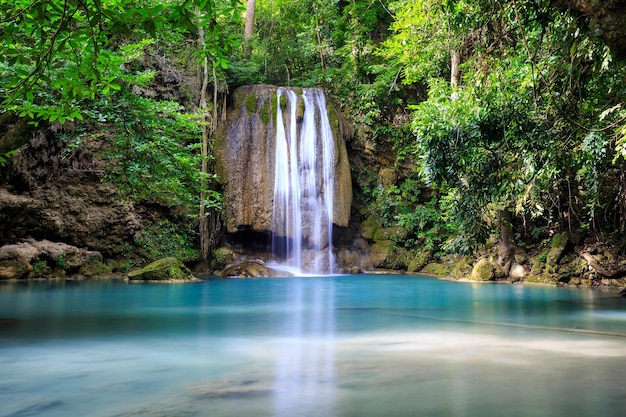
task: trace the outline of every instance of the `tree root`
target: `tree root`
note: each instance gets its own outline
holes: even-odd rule
[[[606,269],[600,265],[594,257],[588,252],[577,248],[576,252],[587,261],[588,265],[596,272],[600,275],[607,278],[620,278],[626,276],[626,269],[619,269],[611,271]]]

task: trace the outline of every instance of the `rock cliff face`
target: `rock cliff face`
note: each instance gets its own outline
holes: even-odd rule
[[[226,224],[228,233],[244,231],[267,232],[272,231],[272,211],[274,195],[275,151],[277,92],[278,87],[266,85],[242,86],[234,91],[231,105],[226,120],[219,129],[215,150],[218,175],[225,189]],[[342,121],[343,119],[332,103],[327,103],[327,110],[335,141],[334,163],[335,169],[333,223],[338,226],[348,226],[352,201],[352,184],[348,159],[344,140],[347,130]],[[298,95],[298,109],[297,113],[298,125],[302,120],[303,112],[302,89],[294,89]],[[284,116],[287,120],[290,116],[285,112]]]

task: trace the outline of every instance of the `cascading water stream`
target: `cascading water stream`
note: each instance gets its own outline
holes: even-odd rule
[[[294,90],[279,87],[277,95],[276,138],[274,197],[273,216],[273,252],[283,252],[287,265],[303,273],[332,273],[336,270],[332,248],[334,159],[334,139],[327,114],[325,97],[320,89],[303,89],[304,113],[299,133],[297,119],[298,97]],[[281,97],[286,103],[287,119],[285,120],[281,106]]]

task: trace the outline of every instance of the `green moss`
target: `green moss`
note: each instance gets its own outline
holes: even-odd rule
[[[261,113],[262,120],[265,125],[269,124],[270,120],[270,111],[271,107],[270,103],[265,103],[264,108],[263,106],[262,115]]]
[[[376,238],[378,232],[382,226],[380,218],[376,216],[371,216],[361,223],[361,229],[363,238],[370,240],[381,240]]]
[[[151,281],[184,281],[195,280],[195,278],[189,269],[181,262],[177,259],[172,257],[168,257],[154,262],[139,270],[128,273],[128,280]]]
[[[254,93],[251,93],[248,97],[246,101],[246,107],[248,114],[254,114],[257,110],[256,97]]]
[[[432,253],[427,250],[421,250],[413,252],[408,262],[407,269],[408,272],[418,272],[422,270],[427,264],[432,257]]]
[[[495,272],[493,264],[489,260],[482,258],[475,264],[472,270],[469,279],[475,281],[491,281],[495,279]]]
[[[451,272],[450,264],[445,263],[428,263],[420,272],[431,275],[440,276],[449,276]]]
[[[472,271],[472,258],[468,257],[462,257],[459,261],[455,263],[450,275],[457,279],[468,278]]]
[[[286,96],[281,95],[279,99],[280,107],[281,109],[285,109],[286,108],[288,104],[288,100]]]
[[[112,268],[102,262],[98,258],[94,257],[89,259],[81,265],[80,269],[80,273],[85,276],[90,277],[109,275],[112,273]]]
[[[214,269],[222,269],[226,267],[229,263],[233,262],[234,258],[234,253],[230,248],[226,247],[220,247],[213,252],[213,259],[210,266]]]

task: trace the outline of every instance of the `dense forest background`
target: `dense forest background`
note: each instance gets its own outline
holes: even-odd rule
[[[38,130],[55,128],[66,158],[90,140],[104,141],[101,179],[116,185],[121,199],[164,208],[167,215],[135,237],[148,260],[169,252],[190,261],[204,254],[207,267],[220,240],[221,189],[213,171],[212,139],[230,93],[238,86],[255,83],[324,88],[356,127],[350,149],[363,157],[354,158],[352,168],[356,197],[354,216],[366,227],[402,229],[378,246],[391,253],[381,266],[420,270],[428,260],[481,253],[495,244],[498,264],[508,273],[519,251],[548,253],[554,237],[566,231],[569,241],[611,245],[613,254],[624,255],[626,218],[626,127],[624,46],[620,44],[626,16],[622,2],[518,0],[507,2],[480,0],[250,0],[245,4],[235,0],[41,0],[1,1],[0,124],[8,132],[0,143],[0,163],[8,173],[14,153]]]

